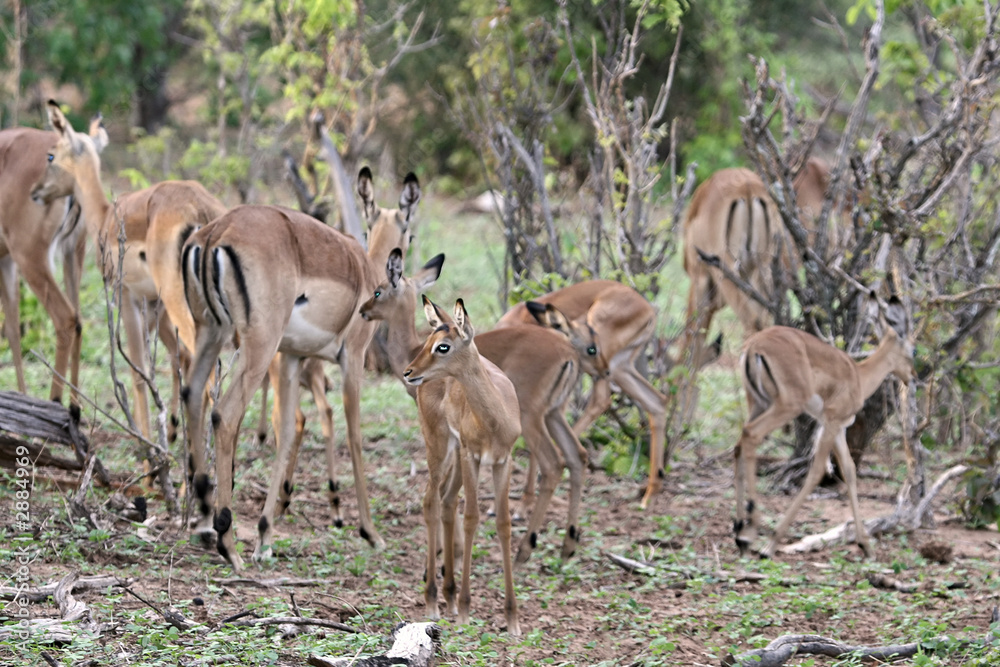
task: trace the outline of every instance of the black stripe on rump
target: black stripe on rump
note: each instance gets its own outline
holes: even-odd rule
[[[207,247],[202,249],[201,266],[201,283],[203,294],[209,310],[218,325],[222,324],[221,319],[215,309],[210,296],[208,292],[209,288],[207,278],[207,271],[208,257],[212,254]]]
[[[237,286],[244,303],[245,315],[247,322],[249,322],[251,309],[250,299],[244,274],[239,258],[235,251],[231,246],[226,245],[220,247],[227,255],[232,265]]]

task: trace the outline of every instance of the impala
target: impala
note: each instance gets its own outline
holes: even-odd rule
[[[570,495],[567,525],[562,550],[563,559],[574,554],[580,535],[578,521],[586,459],[586,454],[565,418],[567,403],[579,374],[578,354],[573,345],[592,347],[596,357],[596,344],[590,329],[577,327],[551,306],[536,305],[535,312],[541,323],[554,330],[527,325],[504,328],[476,335],[474,341],[481,355],[498,366],[513,383],[518,400],[522,435],[533,460],[540,461],[542,475],[541,490],[536,503],[533,490],[534,472],[529,472],[529,487],[523,497],[524,513],[529,516],[527,531],[518,548],[517,562],[526,562],[537,543],[537,534],[542,530],[547,509],[564,467],[570,471]],[[405,366],[423,348],[414,324],[417,294],[437,280],[444,257],[437,256],[412,278],[403,277],[402,254],[395,249],[386,264],[387,281],[378,286],[374,294],[361,308],[362,317],[387,321],[388,327],[386,343],[391,369],[402,378]]]
[[[100,158],[80,133],[75,132],[55,102],[50,101],[47,107],[49,119],[59,138],[51,150],[49,164],[43,177],[32,190],[32,198],[46,203],[71,193],[79,202],[85,226],[96,247],[97,261],[105,281],[112,283],[121,277],[120,312],[125,329],[132,370],[136,418],[142,437],[151,438],[146,385],[148,351],[143,310],[153,308],[157,301],[162,303],[170,322],[161,316],[159,330],[174,368],[174,389],[171,404],[171,436],[177,424],[178,370],[187,355],[177,347],[178,337],[190,351],[194,344],[194,326],[184,298],[180,270],[180,247],[194,230],[225,212],[225,207],[199,184],[191,181],[168,181],[119,197],[113,206],[109,203],[103,189],[100,173]],[[119,224],[125,230],[124,256],[118,243]]]
[[[261,383],[275,353],[281,352],[275,390],[275,429],[278,454],[262,516],[258,522],[259,541],[254,553],[255,560],[268,557],[279,493],[284,503],[292,489],[283,483],[291,455],[295,424],[293,417],[298,398],[300,360],[313,356],[340,364],[343,375],[343,398],[362,536],[376,548],[385,545],[371,520],[361,449],[359,394],[364,355],[375,328],[357,314],[361,303],[377,284],[373,261],[383,265],[392,247],[406,247],[409,225],[420,197],[419,185],[411,173],[405,181],[399,211],[384,211],[369,205],[364,186],[370,186],[371,172],[366,168],[361,172],[359,185],[370,225],[367,255],[358,242],[297,211],[279,207],[243,206],[232,210],[192,235],[183,248],[182,267],[185,292],[196,327],[196,346],[182,396],[188,415],[189,441],[194,451],[194,487],[201,513],[195,532],[218,534],[218,551],[239,571],[243,562],[234,548],[233,519],[231,504],[235,447],[239,423],[251,395]],[[202,395],[223,344],[236,336],[241,350],[229,384],[211,414],[217,449],[217,511],[210,517],[211,491],[204,452]],[[329,479],[331,492],[336,492],[336,481]]]
[[[614,383],[639,406],[647,412],[650,424],[650,453],[649,480],[640,506],[645,509],[662,486],[666,427],[665,397],[640,374],[634,363],[651,338],[655,330],[656,310],[644,297],[630,287],[609,280],[593,280],[576,284],[539,297],[534,301],[543,305],[551,304],[569,319],[592,330],[596,348],[580,355],[581,369],[595,377],[593,389],[584,411],[572,427],[577,438],[611,405],[610,383]],[[536,318],[526,304],[519,304],[506,313],[497,323],[498,328],[534,322]],[[598,363],[607,368],[607,373],[601,373]]]
[[[842,351],[803,331],[781,326],[768,327],[747,339],[740,362],[749,415],[735,448],[736,519],[734,525],[736,542],[741,554],[746,554],[755,537],[760,523],[756,493],[756,448],[768,434],[805,412],[818,421],[814,457],[803,486],[790,505],[761,556],[772,557],[805,499],[821,480],[831,452],[835,455],[847,486],[854,519],[857,543],[867,557],[873,555],[859,510],[855,467],[846,442],[846,431],[865,402],[891,373],[906,383],[913,378],[913,349],[908,339],[909,329],[908,317],[902,304],[893,296],[884,315],[887,324],[878,347],[872,355],[858,363]]]
[[[517,395],[509,378],[494,364],[480,355],[473,339],[474,331],[461,299],[456,302],[453,320],[424,296],[425,314],[433,330],[420,351],[403,373],[408,383],[418,386],[417,399],[421,429],[427,450],[429,477],[423,503],[428,549],[425,596],[426,612],[431,619],[438,619],[436,573],[437,530],[439,524],[443,525],[444,594],[449,612],[455,612],[454,534],[458,492],[463,486],[466,490],[462,584],[457,605],[459,623],[468,624],[471,593],[472,544],[479,518],[478,478],[481,464],[491,466],[496,506],[496,526],[502,554],[505,591],[505,614],[508,633],[520,635],[511,556],[511,520],[509,508],[509,490],[512,448],[521,431]]]
[[[71,385],[77,385],[82,330],[79,314],[79,292],[86,237],[79,223],[79,203],[70,197],[53,198],[47,201],[32,201],[30,196],[33,186],[46,175],[47,158],[60,138],[59,133],[27,128],[14,128],[0,131],[0,303],[5,314],[5,334],[9,342],[19,390],[26,393],[21,346],[19,308],[20,303],[19,274],[23,276],[53,323],[56,337],[56,351],[50,398],[60,402],[68,366]],[[98,116],[91,122],[90,135],[78,135],[77,145],[82,149],[99,153],[108,142],[107,134]],[[64,290],[59,287],[54,275],[54,260],[58,255],[63,261]]]
[[[766,308],[724,277],[721,272],[700,259],[699,252],[713,256],[750,285],[765,298],[770,298],[775,290],[773,266],[775,254],[781,251],[786,267],[790,260],[790,242],[779,213],[762,180],[752,171],[740,168],[719,170],[695,190],[684,221],[684,268],[690,280],[685,327],[678,359],[689,362],[692,374],[710,361],[712,352],[706,344],[706,337],[714,314],[726,304],[733,309],[748,335],[770,325],[771,317]],[[806,227],[812,227],[821,212],[829,181],[829,169],[823,160],[815,157],[808,159],[793,184]],[[680,396],[679,419],[688,423],[693,416],[698,393],[693,376]],[[842,213],[831,227],[833,244],[844,244],[849,234],[849,217]]]

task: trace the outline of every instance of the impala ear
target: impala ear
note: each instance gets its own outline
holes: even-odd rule
[[[370,224],[374,217],[375,210],[374,193],[372,179],[372,172],[368,166],[363,166],[359,173],[358,180],[357,191],[362,201],[363,215]]]
[[[103,123],[103,116],[99,111],[91,120],[89,128],[89,135],[92,139],[96,150],[98,154],[102,153],[108,144],[109,138],[105,127]]]
[[[402,251],[398,248],[394,248],[390,253],[386,265],[386,273],[388,281],[393,289],[397,287],[403,273],[403,268]]]
[[[447,323],[447,316],[423,294],[422,298],[425,316],[431,328],[435,330],[443,326]]]
[[[411,221],[421,196],[421,191],[418,179],[413,172],[409,172],[404,179],[404,185],[399,202],[399,207],[404,219],[407,224]]]
[[[429,260],[419,272],[410,279],[417,291],[422,291],[435,284],[440,275],[445,258],[445,254],[441,253]]]
[[[58,133],[66,137],[70,131],[72,133],[72,128],[63,113],[58,103],[53,99],[48,100],[46,108],[49,121],[53,129]]]
[[[475,333],[474,329],[470,321],[462,299],[460,297],[456,302],[454,316],[455,323],[464,340],[470,340],[474,337]]]
[[[885,322],[896,331],[900,338],[905,339],[909,333],[909,318],[906,309],[901,300],[894,295],[889,299],[885,313]]]

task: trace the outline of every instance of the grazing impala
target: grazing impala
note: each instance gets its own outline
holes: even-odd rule
[[[542,323],[554,330],[526,325],[504,328],[476,335],[474,341],[481,355],[498,366],[513,383],[519,404],[522,435],[532,457],[540,462],[542,473],[541,491],[536,503],[533,494],[526,491],[523,500],[525,514],[529,516],[527,531],[518,549],[517,562],[526,562],[537,542],[537,534],[542,530],[548,505],[565,467],[570,474],[570,495],[567,525],[562,550],[563,559],[573,555],[579,540],[578,518],[585,468],[586,454],[565,418],[567,403],[579,374],[578,354],[573,345],[592,349],[596,359],[596,344],[589,328],[575,326],[553,307],[537,305],[535,312]],[[388,323],[387,349],[391,368],[401,379],[406,365],[423,348],[414,324],[417,294],[437,280],[444,257],[437,256],[412,278],[403,277],[402,254],[395,249],[386,264],[387,280],[378,286],[373,296],[360,308],[363,318],[384,320]]]
[[[521,431],[517,396],[511,381],[497,366],[479,354],[473,338],[475,334],[461,299],[456,302],[454,320],[424,297],[425,314],[433,331],[420,351],[403,373],[407,381],[418,387],[417,400],[421,428],[427,450],[429,477],[423,504],[428,539],[427,578],[425,594],[426,612],[431,619],[438,618],[436,573],[437,528],[443,524],[444,566],[444,592],[448,611],[455,612],[454,533],[459,489],[466,488],[462,585],[457,605],[459,623],[468,624],[471,593],[472,546],[479,519],[478,477],[481,465],[491,466],[496,506],[496,526],[502,554],[505,590],[505,614],[508,632],[514,636],[520,633],[513,579],[509,493],[512,448]]]
[[[233,522],[231,503],[235,446],[239,423],[249,399],[260,384],[275,353],[280,352],[275,397],[277,460],[262,515],[258,523],[259,539],[254,559],[269,557],[276,505],[291,493],[290,485],[283,484],[293,444],[301,358],[318,357],[340,364],[343,374],[343,398],[362,536],[377,548],[384,545],[371,520],[361,449],[359,394],[364,355],[375,328],[357,314],[361,303],[377,284],[373,261],[384,263],[392,247],[406,247],[409,225],[419,199],[419,185],[412,173],[406,177],[398,211],[384,211],[368,205],[364,190],[370,183],[370,170],[361,171],[360,185],[370,226],[368,254],[359,243],[304,214],[280,207],[245,206],[234,209],[192,235],[183,248],[182,267],[185,292],[195,322],[197,343],[182,398],[187,408],[189,439],[194,451],[194,485],[201,513],[195,532],[218,533],[218,550],[238,571],[243,562],[234,549]],[[211,490],[205,462],[201,395],[223,344],[237,337],[241,352],[229,384],[211,416],[217,444],[217,512],[211,517]],[[335,480],[330,480],[331,491],[336,492]]]
[[[143,375],[149,373],[146,364],[148,354],[143,309],[151,308],[159,299],[169,317],[169,322],[161,316],[159,330],[175,369],[171,417],[171,435],[177,426],[178,376],[177,369],[183,355],[176,343],[178,337],[191,350],[194,344],[194,326],[184,298],[180,272],[180,249],[188,235],[225,211],[225,207],[199,184],[191,181],[167,181],[120,197],[113,206],[108,201],[101,182],[99,156],[86,142],[84,136],[74,131],[56,103],[50,101],[47,107],[50,122],[60,138],[50,152],[49,165],[44,176],[32,190],[32,198],[47,203],[70,193],[79,201],[86,228],[96,247],[98,264],[106,281],[115,281],[121,263],[122,292],[120,310],[133,370],[135,413],[140,432],[148,439],[151,435],[146,387]],[[125,233],[124,257],[119,258],[120,249],[117,239],[120,223]],[[174,335],[171,323],[178,329]]]
[[[21,347],[19,311],[19,272],[34,293],[54,325],[56,338],[56,351],[50,398],[60,402],[68,366],[70,382],[75,386],[78,379],[82,327],[79,318],[79,288],[87,236],[79,222],[79,204],[71,197],[62,197],[32,201],[30,196],[33,186],[46,175],[47,162],[60,139],[59,133],[27,128],[14,128],[0,131],[0,303],[5,314],[5,333],[10,345],[19,391],[26,392]],[[91,124],[90,135],[79,134],[76,144],[81,150],[99,153],[109,140],[98,116]],[[57,255],[63,259],[64,291],[55,280],[53,263]]]
[[[755,538],[760,523],[756,493],[756,448],[768,434],[805,412],[818,421],[814,458],[803,486],[788,508],[768,545],[761,553],[761,557],[772,557],[803,502],[820,481],[831,452],[835,455],[847,486],[854,519],[858,545],[869,558],[872,552],[859,510],[855,467],[846,443],[846,431],[865,402],[891,373],[906,383],[912,379],[913,348],[908,340],[909,324],[904,306],[893,296],[885,313],[884,332],[877,350],[865,360],[856,363],[845,353],[800,330],[777,326],[765,329],[751,336],[746,342],[740,364],[750,414],[735,449],[736,520],[734,526],[737,546],[744,555]]]
[[[593,390],[583,413],[572,428],[578,438],[611,404],[610,382],[614,383],[648,414],[650,425],[650,456],[649,479],[641,504],[644,509],[662,486],[666,421],[665,397],[640,374],[635,364],[637,358],[652,337],[655,329],[656,311],[650,303],[631,287],[609,280],[593,280],[576,284],[539,297],[535,301],[543,305],[551,304],[569,319],[590,328],[596,342],[596,356],[586,352],[580,356],[582,369],[595,377]],[[519,304],[506,313],[497,323],[498,328],[534,322],[536,318],[525,304]],[[597,368],[597,355],[607,370],[606,375]]]

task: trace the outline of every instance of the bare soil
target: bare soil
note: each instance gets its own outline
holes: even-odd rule
[[[516,572],[523,637],[518,641],[504,632],[501,566],[491,518],[479,530],[473,577],[473,626],[459,627],[445,620],[442,664],[717,665],[725,653],[755,648],[785,633],[818,633],[859,645],[918,640],[924,623],[959,636],[984,637],[1000,588],[995,574],[1000,548],[997,531],[969,531],[956,521],[944,519],[936,529],[878,539],[875,562],[862,563],[857,547],[845,544],[807,555],[780,555],[775,563],[739,558],[732,537],[732,474],[728,452],[700,461],[683,448],[662,492],[645,512],[637,510],[641,481],[592,472],[585,483],[582,547],[569,563],[558,558],[566,506],[565,483],[550,508],[548,530],[530,561]],[[134,592],[163,606],[176,605],[209,624],[250,608],[293,599],[303,615],[345,622],[371,634],[387,635],[395,621],[422,620],[425,543],[421,506],[426,474],[420,441],[367,440],[365,454],[374,515],[389,548],[376,553],[360,539],[353,525],[340,530],[328,526],[323,455],[316,434],[303,449],[291,514],[277,526],[277,559],[261,567],[248,563],[247,578],[320,578],[316,586],[264,588],[218,583],[233,574],[217,554],[188,543],[179,519],[166,517],[162,503],[151,497],[150,544],[123,552],[119,538],[137,528],[119,520],[106,540],[70,531],[59,482],[66,476],[40,471],[32,499],[35,520],[44,522],[42,557],[30,567],[34,585],[56,580],[71,569],[131,577]],[[238,535],[249,563],[271,455],[269,447],[244,446],[236,486]],[[847,500],[828,490],[808,501],[793,528],[793,537],[819,532],[851,517]],[[897,482],[862,479],[863,512],[869,517],[892,512]],[[866,581],[871,572],[887,573],[921,588],[915,593],[875,590]],[[340,451],[346,517],[352,523],[357,516],[347,452]],[[952,560],[946,564],[930,562],[917,553],[921,544],[932,541],[952,546]],[[297,639],[282,640],[277,665],[306,664]],[[650,571],[630,574],[610,561],[608,551],[652,563]],[[766,516],[774,521],[791,498],[763,492]],[[528,457],[521,451],[511,493],[520,498]],[[1,527],[10,535],[13,516],[9,494],[3,493]],[[138,599],[125,595],[114,606],[119,615],[144,608]],[[52,601],[31,607],[35,617],[59,615]],[[112,629],[100,641],[123,642],[123,656],[131,639]],[[738,581],[741,572],[765,572],[767,581]],[[480,511],[485,515],[491,505],[484,479]],[[86,604],[101,600],[103,592],[80,594]],[[481,646],[489,646],[493,657],[474,657]],[[97,490],[89,499],[96,506],[107,494]],[[515,523],[515,541],[524,533],[522,521]],[[940,504],[939,518],[947,519],[948,506]],[[245,655],[246,664],[265,664]]]

